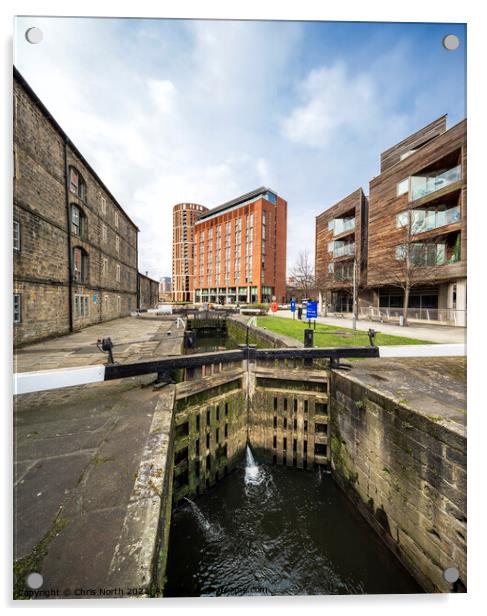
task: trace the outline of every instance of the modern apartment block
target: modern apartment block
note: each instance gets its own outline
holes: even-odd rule
[[[176,302],[193,301],[194,242],[194,226],[199,217],[204,213],[208,212],[208,208],[198,204],[190,203],[178,203],[173,208],[173,238],[172,261],[172,300]]]
[[[159,283],[159,301],[166,302],[172,300],[172,282],[171,277],[161,277]]]
[[[138,229],[99,177],[20,74],[14,68],[13,132],[14,164],[13,261],[13,299],[14,341],[16,345],[77,330],[91,324],[127,315],[137,307],[137,239]]]
[[[261,187],[227,202],[201,215],[195,224],[194,233],[195,254],[194,265],[194,302],[199,303],[203,302],[218,303],[252,303],[257,302],[284,301],[286,289],[286,252],[287,202],[270,189],[265,187]]]
[[[466,223],[467,215],[466,192],[467,171],[466,162],[466,120],[446,130],[446,116],[442,116],[384,152],[380,156],[380,173],[370,181],[368,198],[359,189],[318,216],[316,220],[316,273],[318,288],[327,292],[331,310],[338,312],[351,312],[352,283],[354,255],[357,265],[358,310],[362,316],[375,315],[384,318],[398,318],[402,314],[406,281],[409,287],[408,318],[440,322],[462,326],[466,324]]]
[[[331,310],[338,312],[352,312],[354,268],[357,287],[364,285],[366,280],[367,250],[367,211],[368,201],[361,188],[355,191],[316,217],[316,237],[315,256],[316,280],[317,288],[326,294],[322,299]],[[362,293],[361,301],[365,300]]]
[[[373,293],[373,305],[393,316],[403,305],[403,292],[394,281],[405,271],[407,254],[411,263],[411,287],[409,305],[411,318],[426,319],[466,326],[467,218],[467,170],[466,119],[446,130],[446,115],[438,119],[381,154],[380,174],[370,181],[368,224],[368,253],[367,282]]]

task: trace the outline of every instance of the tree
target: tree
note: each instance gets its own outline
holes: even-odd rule
[[[296,261],[290,273],[290,281],[297,291],[301,292],[304,298],[308,298],[311,291],[314,289],[315,285],[314,269],[308,253],[306,250],[300,252]]]
[[[427,229],[425,223],[425,210],[415,210],[410,207],[405,211],[401,213],[397,221],[404,231],[403,241],[400,245],[395,246],[395,258],[389,262],[383,273],[383,278],[389,284],[403,289],[403,325],[408,325],[408,313],[411,290],[415,287],[429,281],[434,281],[441,277],[441,266],[447,262],[446,245],[439,237],[421,241],[416,237]]]

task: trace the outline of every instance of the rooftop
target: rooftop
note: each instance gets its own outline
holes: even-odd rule
[[[269,187],[262,186],[258,188],[224,203],[206,212],[199,218],[198,223],[232,208],[254,200],[260,196],[263,196],[267,193],[278,194]]]

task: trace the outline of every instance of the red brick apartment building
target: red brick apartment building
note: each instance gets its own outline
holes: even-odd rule
[[[317,217],[316,226],[316,275],[332,298],[331,310],[351,312],[351,302],[342,299],[345,292],[350,298],[352,284],[349,270],[345,264],[337,270],[336,252],[336,240],[342,240],[337,252],[353,252],[352,244],[357,242],[358,201],[362,201],[362,221],[360,225],[362,257],[356,259],[360,264],[360,292],[359,315],[373,314],[388,318],[400,318],[404,303],[404,283],[407,277],[411,281],[408,318],[466,326],[467,218],[467,141],[465,120],[446,130],[446,116],[442,116],[384,152],[380,155],[380,173],[370,181],[368,200],[356,192]],[[351,255],[342,255],[338,261],[343,263],[351,259]],[[410,261],[410,275],[406,274],[405,264]],[[332,229],[334,236],[334,244],[330,244]],[[337,281],[337,271],[343,280]],[[346,288],[338,289],[338,282]]]
[[[199,303],[203,302],[220,303],[244,303],[284,301],[286,290],[286,248],[287,226],[287,202],[270,189],[265,187],[261,187],[227,202],[201,215],[194,225],[194,302]]]
[[[193,297],[194,245],[194,226],[199,217],[204,213],[208,212],[208,208],[198,204],[190,203],[178,203],[173,208],[173,230],[172,275],[172,295],[173,301],[178,302],[192,301]]]
[[[100,178],[42,103],[18,71],[14,68],[13,131],[14,176],[13,184],[13,296],[14,341],[16,345],[70,332],[92,324],[127,315],[138,307],[138,229]]]

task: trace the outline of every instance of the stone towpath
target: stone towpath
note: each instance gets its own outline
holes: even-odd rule
[[[43,583],[35,597],[79,597],[126,596],[129,588],[148,595],[157,544],[158,528],[165,518],[161,504],[169,497],[171,487],[167,471],[174,391],[171,386],[155,391],[150,384],[155,375],[17,396],[14,401],[14,553],[16,580],[15,595],[21,599],[30,596],[24,580],[33,571],[43,575]],[[103,335],[122,345],[114,349],[115,360],[126,362],[180,353],[182,331],[174,322],[129,318],[98,325],[75,334],[22,349],[16,354],[16,370],[37,370],[105,362],[106,357],[93,347],[93,341]]]

